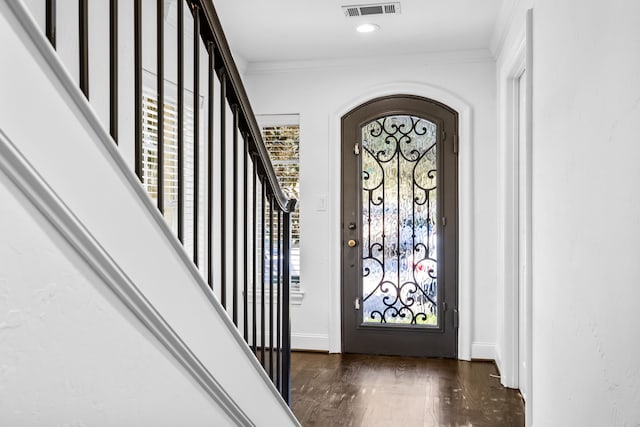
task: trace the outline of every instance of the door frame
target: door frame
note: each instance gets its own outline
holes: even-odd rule
[[[405,95],[396,95],[377,98],[357,107],[342,118],[342,230],[342,326],[343,350],[376,354],[399,354],[406,355],[457,358],[457,328],[455,316],[457,310],[458,222],[457,205],[458,157],[455,151],[455,142],[458,132],[458,113],[448,106],[427,98]],[[437,148],[437,212],[435,220],[438,224],[437,290],[438,310],[438,324],[427,329],[409,326],[364,324],[359,320],[365,309],[364,300],[360,312],[353,309],[352,299],[362,297],[363,245],[353,248],[346,247],[346,239],[355,238],[364,243],[362,197],[363,185],[361,172],[364,164],[365,144],[363,137],[363,126],[390,116],[412,116],[433,124],[437,130],[434,144]],[[354,221],[357,237],[343,225],[348,221]],[[357,258],[356,264],[347,269],[347,258]],[[362,147],[360,154],[354,154],[353,149],[354,142]],[[446,228],[440,223],[440,216],[448,218]],[[402,215],[400,206],[396,215]],[[382,207],[387,207],[385,199]],[[358,211],[354,218],[353,211]],[[402,185],[399,179],[398,186]]]
[[[501,373],[501,383],[508,388],[520,388],[519,369],[520,357],[519,342],[524,339],[525,355],[527,366],[524,382],[527,389],[526,413],[527,425],[531,425],[532,375],[532,260],[531,253],[532,235],[531,221],[532,203],[532,80],[533,75],[532,52],[532,12],[529,8],[526,15],[526,25],[514,44],[512,51],[504,55],[499,73],[500,109],[499,121],[501,125],[498,151],[500,160],[498,213],[499,223],[503,224],[498,241],[499,268],[498,273],[498,289],[500,301],[498,305],[499,345],[496,361]],[[526,69],[525,141],[520,141],[519,128],[519,79]],[[520,255],[528,269],[522,284],[519,279]],[[524,291],[525,306],[524,313],[520,312],[519,306],[520,288]],[[523,224],[519,224],[520,216],[519,198],[524,200]],[[524,336],[520,336],[519,321],[524,322]],[[519,234],[519,227],[524,227],[525,233],[521,243]],[[522,242],[525,254],[518,254]],[[522,156],[524,168],[520,167],[520,156]],[[520,180],[524,181],[521,188],[519,183]]]
[[[456,95],[437,87],[413,82],[399,82],[372,87],[354,98],[348,100],[329,117],[330,135],[329,153],[330,177],[329,187],[331,198],[328,202],[330,211],[329,226],[332,251],[329,257],[330,271],[329,301],[329,351],[333,353],[342,353],[341,310],[341,131],[341,120],[344,115],[358,106],[374,99],[392,95],[411,95],[431,99],[447,105],[458,113],[459,152],[458,157],[459,174],[458,179],[459,236],[458,243],[458,302],[459,318],[458,341],[458,360],[471,360],[473,306],[472,285],[474,259],[473,250],[473,187],[472,114],[470,105]]]

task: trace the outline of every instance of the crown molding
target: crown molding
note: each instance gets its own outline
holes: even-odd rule
[[[352,58],[317,59],[286,61],[269,61],[247,62],[246,75],[297,71],[315,69],[329,69],[352,68],[374,65],[380,67],[392,67],[399,63],[409,63],[417,65],[433,65],[463,63],[491,62],[495,60],[492,52],[488,49],[475,49],[471,50],[429,52],[407,55]]]
[[[533,0],[504,0],[490,41],[490,50],[494,58],[498,61],[511,37],[509,35],[515,31],[520,33],[524,32],[525,22],[524,18],[527,10],[533,7]],[[513,27],[519,23],[521,28]]]
[[[489,48],[494,58],[498,58],[503,45],[507,36],[511,21],[515,12],[515,0],[503,0],[503,2],[497,18],[496,24],[490,40],[490,44]]]

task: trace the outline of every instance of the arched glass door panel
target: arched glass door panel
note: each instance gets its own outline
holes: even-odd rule
[[[438,326],[438,199],[437,178],[438,174],[437,155],[437,125],[427,120],[409,115],[390,115],[372,121],[362,126],[361,185],[362,193],[362,322],[368,324],[390,325],[397,324],[425,327]]]

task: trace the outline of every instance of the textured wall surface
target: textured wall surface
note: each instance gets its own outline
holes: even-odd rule
[[[638,261],[640,233],[640,200],[638,196],[640,144],[640,3],[634,0],[606,1],[540,1],[534,5],[533,216],[533,422],[537,426],[640,426],[640,334],[637,317],[640,294],[640,265]]]
[[[115,296],[95,273],[83,261],[15,188],[2,176],[0,180],[0,233],[2,240],[0,247],[0,424],[8,426],[47,425],[159,425],[210,425],[213,419],[223,425],[232,425],[225,414]]]

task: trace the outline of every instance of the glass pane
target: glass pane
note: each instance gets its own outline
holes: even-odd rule
[[[300,127],[296,124],[288,125],[262,126],[262,136],[279,183],[285,194],[289,197],[300,201],[299,178],[299,143]],[[299,287],[300,279],[300,209],[299,204],[291,215],[291,287]]]
[[[403,115],[380,118],[365,125],[362,129],[362,176],[361,180],[362,192],[363,234],[362,238],[363,290],[363,322],[369,324],[400,324],[430,326],[438,326],[437,296],[437,186],[436,125],[421,118]]]

